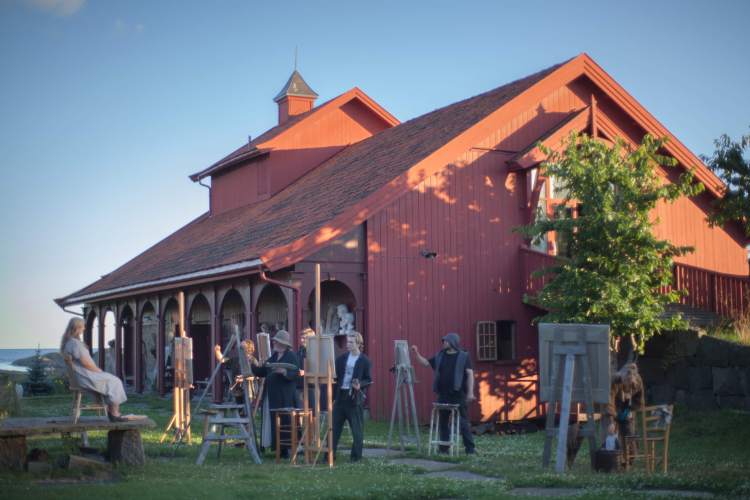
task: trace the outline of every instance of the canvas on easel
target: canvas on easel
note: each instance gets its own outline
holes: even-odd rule
[[[587,417],[586,423],[579,434],[588,438],[591,463],[594,465],[594,456],[598,441],[594,418],[594,403],[605,404],[609,402],[609,325],[570,324],[539,324],[539,369],[540,401],[547,402],[546,432],[543,456],[543,466],[549,466],[553,439],[557,431],[556,471],[561,473],[565,471],[567,456],[567,443],[569,420],[572,404],[578,402],[584,403]],[[559,427],[554,427],[557,404],[561,405]]]
[[[397,425],[399,433],[399,440],[401,451],[405,450],[405,442],[414,441],[419,449],[421,445],[416,406],[414,395],[413,385],[416,381],[414,375],[414,369],[411,363],[408,342],[404,340],[394,340],[394,366],[392,370],[396,376],[394,397],[387,443],[387,449],[391,448],[393,428]]]
[[[256,335],[258,356],[258,360],[261,365],[265,363],[271,356],[272,352],[271,353],[270,336],[268,333],[261,332]]]

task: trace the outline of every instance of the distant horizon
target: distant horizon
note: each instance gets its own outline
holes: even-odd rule
[[[0,83],[0,148],[4,153],[0,162],[9,190],[0,200],[6,239],[0,250],[0,316],[7,320],[0,338],[0,349],[27,349],[29,344],[57,344],[71,315],[52,301],[87,286],[208,210],[208,190],[187,178],[276,124],[278,111],[273,99],[296,66],[322,103],[356,85],[402,122],[494,88],[586,52],[696,155],[713,153],[713,141],[725,133],[734,139],[750,132],[750,65],[741,63],[750,51],[750,2],[734,0],[713,4],[672,0],[605,5],[587,0],[568,5],[531,0],[522,4],[499,2],[334,2],[317,5],[292,0],[283,5],[296,15],[280,17],[278,4],[240,2],[219,6],[202,2],[121,2],[11,0],[0,4],[0,50],[5,70]],[[115,337],[108,319],[106,342]]]

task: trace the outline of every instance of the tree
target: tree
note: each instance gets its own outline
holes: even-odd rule
[[[564,151],[559,153],[538,145],[548,158],[541,168],[548,179],[555,178],[558,185],[567,196],[565,201],[582,203],[579,215],[574,218],[561,211],[552,219],[541,218],[520,230],[533,240],[553,231],[566,243],[568,257],[560,258],[556,266],[541,270],[540,274],[552,273],[553,277],[535,298],[525,298],[548,311],[541,319],[552,322],[603,323],[610,324],[613,337],[629,337],[632,346],[640,351],[649,337],[662,331],[687,327],[681,316],[663,316],[665,305],[678,301],[679,293],[668,288],[672,283],[673,257],[693,250],[687,247],[677,247],[654,236],[651,213],[659,201],[671,202],[682,196],[694,196],[703,189],[702,184],[694,182],[691,172],[683,174],[677,183],[665,183],[656,173],[657,164],[668,170],[676,165],[675,159],[658,154],[666,140],[646,136],[636,149],[619,140],[611,147],[586,135],[572,134],[564,145]]]
[[[746,236],[750,237],[750,135],[742,136],[738,142],[733,142],[728,135],[724,134],[714,141],[716,149],[711,157],[702,156],[703,161],[722,179],[727,188],[723,197],[717,200],[714,205],[717,210],[709,215],[709,222],[714,225],[722,225],[730,221],[737,221],[743,226]]]
[[[46,394],[52,391],[52,387],[47,376],[46,370],[39,346],[37,347],[36,354],[31,363],[27,377],[27,384],[30,394]]]

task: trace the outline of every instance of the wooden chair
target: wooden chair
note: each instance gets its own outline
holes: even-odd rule
[[[72,413],[73,423],[78,423],[82,411],[95,411],[100,416],[108,417],[107,405],[103,401],[103,397],[99,394],[81,387],[78,382],[73,366],[73,359],[68,353],[64,357],[67,370],[69,388],[73,394],[73,404]],[[83,393],[89,394],[95,402],[87,404],[83,402]]]
[[[657,456],[659,456],[663,473],[668,473],[669,439],[674,407],[671,405],[656,405],[654,406],[644,407],[642,417],[644,424],[645,445],[649,472],[655,472],[657,463]]]

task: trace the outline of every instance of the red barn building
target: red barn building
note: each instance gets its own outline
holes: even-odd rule
[[[474,360],[479,399],[472,407],[472,419],[515,419],[538,415],[536,376],[537,338],[531,319],[539,313],[523,303],[522,295],[540,285],[529,274],[555,254],[554,235],[533,250],[513,228],[528,222],[539,204],[550,212],[556,202],[555,183],[537,174],[542,157],[534,146],[539,140],[554,148],[573,129],[610,141],[618,137],[637,144],[646,133],[670,138],[666,148],[682,168],[693,168],[707,189],[698,197],[659,207],[657,233],[676,244],[695,246],[695,252],[678,259],[675,284],[692,292],[685,304],[727,314],[747,305],[749,289],[746,239],[738,227],[710,227],[705,221],[712,200],[722,195],[723,183],[586,54],[500,87],[401,123],[357,87],[315,107],[316,95],[296,71],[276,97],[279,124],[190,178],[194,181],[211,180],[209,211],[94,283],[57,301],[62,307],[83,303],[87,322],[86,341],[91,347],[94,334],[104,345],[104,314],[111,310],[115,317],[115,371],[139,392],[152,386],[163,394],[169,383],[170,342],[177,319],[176,292],[186,292],[186,331],[194,339],[195,379],[206,379],[215,365],[210,346],[226,341],[229,325],[235,322],[252,338],[264,322],[297,333],[312,319],[314,263],[322,264],[322,314],[326,331],[338,330],[337,306],[343,303],[354,316],[356,329],[364,334],[367,354],[373,359],[375,384],[371,392],[371,410],[376,417],[388,416],[393,392],[393,340],[406,339],[426,353],[437,350],[442,334],[458,331]],[[430,373],[418,367],[417,400],[423,416],[431,402]],[[103,367],[105,354],[100,348],[98,360]],[[91,329],[98,317],[98,332]],[[673,173],[661,172],[670,181]]]

